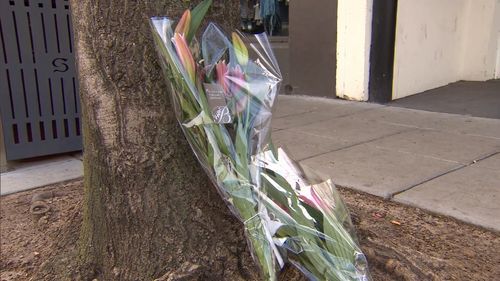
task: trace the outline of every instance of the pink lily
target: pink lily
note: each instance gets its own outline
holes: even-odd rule
[[[233,96],[232,92],[229,91],[229,87],[227,79],[228,71],[227,64],[223,61],[220,62],[216,64],[217,81],[219,85],[223,88],[225,96],[227,97],[231,97]]]
[[[229,70],[229,76],[226,76],[230,83],[229,89],[231,93],[235,94],[237,93],[247,89],[247,84],[245,80],[245,75],[243,71],[239,65],[235,65],[237,66]],[[248,98],[245,92],[238,96],[236,103],[236,112],[239,113],[243,111],[247,105]]]
[[[239,65],[235,65],[237,66],[230,68],[230,69],[227,76],[225,77],[229,80],[230,90],[230,91],[234,93],[241,89],[246,89],[247,85],[246,81],[245,80],[245,75],[242,69]]]
[[[175,32],[176,33],[178,33],[182,35],[186,38],[188,35],[191,19],[191,14],[189,9],[183,13],[183,14],[176,27]]]
[[[316,192],[313,187],[310,186],[306,188],[300,193],[299,197],[302,201],[308,205],[317,209],[318,210],[327,210],[329,209],[327,204],[320,198]]]
[[[175,46],[178,55],[184,68],[192,82],[195,82],[195,63],[193,57],[185,39],[185,36],[178,33],[175,33],[173,38],[172,40]]]

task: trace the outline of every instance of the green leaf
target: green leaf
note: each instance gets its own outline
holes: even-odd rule
[[[191,12],[191,22],[186,40],[187,40],[188,44],[192,41],[193,37],[196,35],[197,31],[201,24],[206,14],[212,3],[212,0],[204,0],[194,8]]]

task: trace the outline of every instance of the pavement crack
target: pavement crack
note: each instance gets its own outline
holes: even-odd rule
[[[393,193],[388,196],[388,199],[392,200],[394,197],[418,186],[433,180],[443,176],[454,172],[468,167],[476,164],[481,161],[485,160],[494,156],[498,154],[500,154],[500,152],[495,152],[488,154],[479,158],[475,160],[473,160],[465,164],[462,164],[451,169],[433,176],[428,178],[424,180],[411,185],[399,191]]]
[[[298,161],[302,161],[326,154],[343,150],[351,148],[360,145],[367,144],[371,142],[379,140],[384,138],[393,136],[408,132],[413,130],[411,129],[408,130],[406,130],[386,135],[371,139],[364,141],[359,142],[348,145],[347,146],[327,151],[309,156],[302,159],[296,160]],[[313,134],[307,133],[308,134],[312,136],[327,138],[329,138],[325,136],[321,136]]]

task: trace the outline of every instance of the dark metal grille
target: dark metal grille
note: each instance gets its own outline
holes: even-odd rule
[[[72,26],[69,10],[69,2],[65,0],[0,0],[0,38],[1,42],[0,91],[0,108],[7,159],[12,160],[59,153],[79,150],[82,148],[81,135],[80,106],[77,81],[75,77],[75,67],[72,36]]]

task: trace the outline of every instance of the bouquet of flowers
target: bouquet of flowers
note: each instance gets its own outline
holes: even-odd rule
[[[282,77],[275,57],[265,34],[256,34],[249,38],[234,31],[230,38],[214,23],[210,23],[201,35],[201,43],[194,37],[212,1],[205,0],[191,11],[187,10],[174,27],[174,21],[166,17],[155,17],[150,20],[161,66],[168,84],[176,116],[191,147],[200,163],[233,213],[243,222],[253,258],[259,266],[264,280],[276,280],[279,271],[287,261],[300,269],[310,280],[370,280],[366,260],[351,232],[352,226],[348,212],[330,180],[324,181],[313,180],[281,149],[273,146],[270,138],[272,109],[276,99]]]

